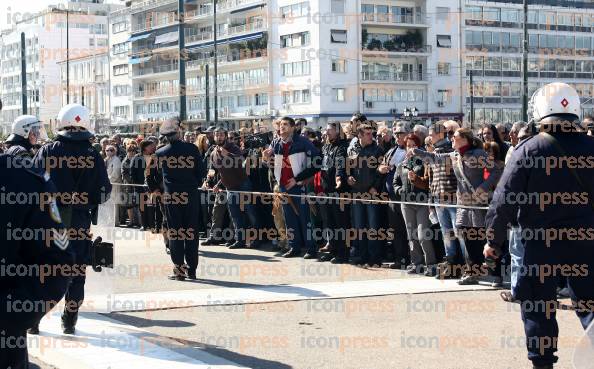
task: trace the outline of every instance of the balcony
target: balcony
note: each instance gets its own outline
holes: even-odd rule
[[[218,66],[223,66],[233,64],[241,64],[258,59],[262,59],[267,57],[267,49],[263,49],[259,50],[243,50],[237,53],[223,54],[219,54],[217,58]],[[189,70],[193,70],[198,69],[202,66],[206,64],[212,63],[213,58],[206,54],[202,54],[198,59],[190,61],[186,63],[186,68]]]
[[[362,24],[384,25],[389,26],[404,26],[409,27],[414,26],[429,27],[428,23],[424,14],[420,13],[413,15],[387,14],[389,13],[364,13],[363,15]]]
[[[401,47],[394,46],[386,47],[385,44],[377,43],[370,42],[366,47],[362,49],[363,53],[368,55],[389,53],[400,54],[430,54],[432,49],[430,45],[405,46]]]
[[[365,72],[361,72],[361,80],[365,82],[387,82],[391,83],[398,82],[428,82],[428,74],[420,72],[406,73],[385,73]]]
[[[134,99],[142,99],[159,98],[179,96],[179,87],[173,88],[163,88],[159,89],[139,90],[134,90]]]
[[[264,22],[260,21],[233,26],[228,27],[225,31],[216,33],[219,40],[220,40],[245,33],[257,32],[265,29]],[[185,43],[188,44],[209,41],[213,39],[213,31],[191,35],[186,35]]]
[[[269,86],[268,85],[268,77],[261,77],[259,78],[252,78],[240,80],[218,80],[217,91],[221,92],[232,91],[240,91],[248,89],[255,89]],[[206,88],[204,79],[201,79],[198,84],[188,85],[186,91],[188,95],[202,95]],[[214,83],[211,79],[210,84],[210,88],[213,89],[214,87]]]
[[[169,16],[165,17],[162,17],[152,21],[147,20],[146,22],[142,22],[138,24],[134,25],[132,33],[138,33],[159,28],[166,27],[178,24],[179,20],[178,20],[177,16]]]
[[[133,5],[129,8],[132,12],[137,11],[145,11],[145,10],[165,5],[170,4],[177,4],[179,0],[145,0],[145,1],[134,3],[133,1]]]
[[[221,14],[235,10],[242,7],[249,6],[260,3],[264,4],[265,2],[262,0],[229,0],[225,1],[219,1],[217,4],[217,13]],[[213,13],[211,4],[204,4],[206,5],[198,9],[186,12],[185,16],[187,21],[197,20],[198,18],[212,16]]]
[[[133,76],[137,77],[138,76],[150,75],[154,74],[171,72],[179,70],[178,69],[178,65],[176,64],[172,64],[170,65],[162,65],[142,68],[136,69],[133,72]]]

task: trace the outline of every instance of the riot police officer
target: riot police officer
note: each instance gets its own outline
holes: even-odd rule
[[[540,124],[540,133],[522,141],[516,146],[500,180],[486,218],[489,240],[483,252],[487,260],[497,258],[506,238],[509,224],[520,227],[522,252],[509,251],[518,258],[512,258],[512,271],[514,262],[519,264],[518,273],[512,272],[512,291],[509,300],[520,302],[529,358],[535,368],[551,369],[556,361],[558,330],[555,311],[557,306],[556,291],[560,283],[566,283],[571,290],[572,302],[585,330],[594,319],[594,252],[592,245],[592,232],[594,228],[594,171],[587,165],[594,154],[594,138],[581,134],[578,121],[580,114],[580,97],[572,87],[564,83],[551,83],[537,90],[529,102],[535,122]]]
[[[70,104],[63,107],[60,111],[57,118],[57,137],[55,141],[40,148],[33,160],[37,166],[44,169],[55,184],[58,191],[57,203],[63,222],[68,230],[71,237],[70,243],[75,255],[75,261],[79,270],[85,270],[90,261],[91,241],[90,237],[91,217],[91,212],[108,199],[111,192],[111,187],[104,162],[99,153],[92,146],[89,139],[95,136],[90,126],[89,109],[79,104]],[[71,278],[65,298],[65,308],[62,317],[62,327],[65,334],[74,334],[78,313],[84,299],[85,273],[81,273]],[[29,332],[36,333],[38,329],[34,328]]]
[[[60,215],[56,205],[51,199],[55,194],[55,188],[49,178],[40,171],[21,164],[26,159],[3,154],[0,158],[0,186],[2,193],[0,204],[0,238],[2,245],[0,249],[0,256],[3,272],[0,276],[0,342],[0,368],[28,368],[28,360],[26,330],[37,324],[39,320],[61,300],[66,290],[69,273],[74,262],[74,256],[61,222]]]
[[[187,278],[196,280],[196,271],[198,264],[198,216],[200,201],[198,193],[201,177],[201,170],[200,166],[202,161],[199,150],[194,144],[183,142],[181,124],[179,118],[171,118],[163,123],[160,129],[160,134],[167,138],[168,144],[156,152],[158,169],[163,175],[163,196],[161,200],[164,206],[167,221],[170,255],[174,265],[172,274],[169,279],[182,281]]]
[[[7,147],[6,154],[16,156],[33,157],[33,153],[32,148],[42,136],[43,129],[42,122],[37,117],[30,115],[23,115],[16,118],[11,127],[11,134],[5,142],[5,146]]]

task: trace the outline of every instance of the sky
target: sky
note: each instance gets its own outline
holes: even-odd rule
[[[24,15],[35,13],[45,8],[49,5],[57,5],[66,1],[64,0],[0,0],[0,29],[10,28],[10,24],[16,20],[22,19]],[[106,0],[105,3],[122,3],[118,0]]]

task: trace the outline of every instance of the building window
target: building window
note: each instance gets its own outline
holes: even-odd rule
[[[241,95],[237,96],[237,107],[245,107],[250,106],[250,100],[249,96],[245,95]]]
[[[255,105],[258,106],[267,105],[268,103],[268,94],[266,93],[255,94]]]
[[[500,21],[500,19],[501,9],[497,8],[491,8],[485,7],[483,10],[483,16],[485,21],[491,21],[495,22]]]
[[[286,91],[282,93],[282,100],[283,104],[305,104],[311,102],[311,93],[309,89],[304,89],[302,90]]]
[[[482,7],[478,6],[468,6],[466,7],[466,11],[465,13],[469,19],[481,21],[482,19]]]
[[[347,42],[347,31],[345,30],[331,30],[331,43],[337,43],[346,44]]]
[[[92,34],[107,34],[107,29],[105,24],[91,24],[87,27],[89,28],[89,33]],[[84,25],[80,28],[87,28],[86,25]]]
[[[282,18],[286,19],[287,18],[297,17],[304,16],[308,15],[309,11],[309,2],[308,1],[286,6],[280,7],[280,11]]]
[[[125,53],[127,53],[129,49],[129,44],[128,42],[124,42],[122,43],[114,44],[112,47],[112,54],[115,55]]]
[[[113,89],[113,93],[115,97],[126,96],[130,96],[131,92],[131,86],[127,85],[114,85]]]
[[[449,35],[437,35],[437,47],[444,48],[451,48],[451,36]]]
[[[343,0],[331,0],[331,13],[334,14],[344,14],[345,12],[345,1]]]
[[[333,101],[338,102],[345,102],[346,100],[346,93],[345,88],[334,88],[332,89],[333,95]]]
[[[116,76],[128,74],[128,64],[120,64],[122,65],[117,65],[113,67],[113,75]]]
[[[437,97],[437,106],[439,107],[443,107],[448,103],[450,98],[451,90],[438,90]]]
[[[347,61],[344,59],[336,59],[332,60],[332,72],[341,73],[346,73],[347,71]]]
[[[118,116],[119,117],[127,117],[129,114],[130,109],[129,106],[115,106],[114,109],[114,115]]]
[[[440,62],[437,66],[438,74],[438,76],[449,76],[450,74],[451,67],[451,63]]]
[[[310,41],[310,36],[309,32],[303,32],[287,35],[281,36],[281,48],[298,47],[305,46],[309,45]]]
[[[436,7],[436,21],[439,22],[446,22],[448,19],[450,12],[450,8],[446,7]]]
[[[129,22],[123,21],[115,23],[112,26],[112,33],[114,33],[114,34],[126,31],[129,29]]]
[[[310,61],[299,61],[301,62],[285,63],[281,65],[281,72],[284,77],[305,76],[310,74]]]

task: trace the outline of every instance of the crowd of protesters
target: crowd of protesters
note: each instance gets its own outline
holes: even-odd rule
[[[486,240],[485,217],[490,198],[507,161],[518,143],[536,133],[535,126],[525,123],[485,125],[475,130],[463,128],[455,121],[438,121],[428,127],[408,121],[375,122],[358,113],[348,122],[331,122],[317,130],[307,126],[307,120],[287,117],[277,120],[269,130],[258,124],[252,129],[243,128],[232,133],[219,126],[185,133],[182,140],[195,144],[202,156],[202,181],[198,235],[204,239],[200,245],[224,245],[230,248],[258,248],[269,241],[281,257],[299,257],[337,264],[349,263],[370,268],[386,266],[412,274],[459,279],[459,284],[476,284],[485,275],[483,249]],[[110,180],[114,185],[116,225],[164,234],[168,246],[163,210],[158,198],[149,190],[155,151],[164,144],[155,136],[124,138],[117,134],[99,139],[93,145],[104,159]],[[582,123],[588,136],[594,133],[594,121],[587,116]],[[487,272],[495,285],[501,281],[498,265]],[[504,256],[496,263],[507,262]]]

